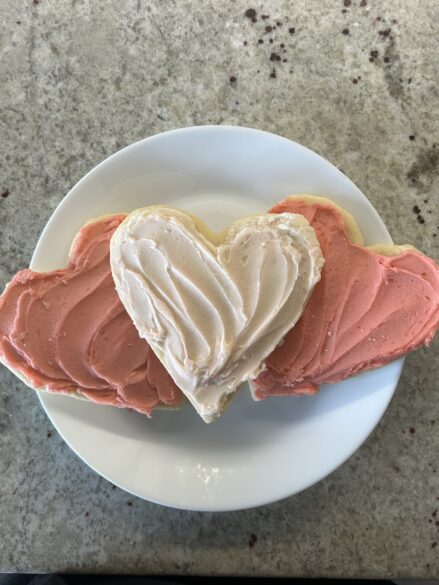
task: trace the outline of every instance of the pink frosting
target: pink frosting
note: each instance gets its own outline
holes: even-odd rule
[[[15,275],[0,298],[0,356],[6,364],[22,373],[35,388],[44,386],[50,391],[60,393],[78,392],[94,402],[128,408],[150,415],[154,407],[161,404],[178,405],[182,394],[146,342],[140,338],[116,293],[109,264],[109,243],[113,233],[126,216],[118,215],[91,223],[82,228],[74,241],[67,268],[46,273],[24,270]]]
[[[418,252],[410,250],[391,257],[380,255],[364,247],[352,244],[347,234],[342,214],[332,206],[318,203],[312,204],[299,199],[286,199],[270,210],[275,213],[290,212],[303,214],[315,229],[326,261],[320,282],[316,286],[300,320],[266,362],[267,367],[255,381],[255,395],[260,399],[276,395],[316,394],[320,384],[337,382],[359,372],[381,366],[424,344],[429,345],[439,325],[439,268],[434,261]]]

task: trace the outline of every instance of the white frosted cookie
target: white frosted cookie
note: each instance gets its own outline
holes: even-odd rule
[[[324,260],[314,231],[302,216],[288,213],[256,215],[237,221],[221,233],[212,233],[202,221],[188,213],[163,206],[152,206],[132,212],[118,228],[111,239],[111,267],[118,294],[139,333],[156,353],[175,382],[205,421],[210,422],[220,416],[228,400],[242,383],[258,375],[266,358],[298,320],[315,285],[319,279]]]

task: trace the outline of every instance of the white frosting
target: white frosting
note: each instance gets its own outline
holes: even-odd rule
[[[198,220],[183,212],[162,206],[134,210],[116,230],[111,241],[111,267],[118,294],[142,337],[146,339],[161,360],[172,377],[205,421],[210,422],[220,415],[228,396],[245,381],[255,378],[263,368],[263,362],[298,320],[309,296],[319,279],[324,260],[315,233],[303,216],[288,213],[252,216],[237,222],[221,234],[213,234]]]

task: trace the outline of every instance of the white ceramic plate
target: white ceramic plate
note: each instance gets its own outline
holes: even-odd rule
[[[386,367],[322,389],[316,397],[278,398],[259,403],[253,402],[247,389],[243,389],[220,420],[207,426],[189,406],[178,412],[157,412],[151,421],[139,414],[58,396],[42,394],[39,399],[58,432],[83,461],[107,479],[131,493],[151,501],[183,509],[215,511],[240,509],[269,503],[299,492],[328,475],[357,450],[381,418],[394,392],[402,367],[401,360]],[[88,219],[112,212],[126,212],[142,206],[163,203],[195,212],[214,229],[221,229],[243,215],[264,211],[289,194],[304,193],[328,196],[354,215],[368,243],[392,241],[383,223],[365,197],[351,181],[331,164],[306,148],[279,136],[247,128],[214,126],[188,128],[165,133],[138,142],[111,156],[85,176],[69,193],[55,211],[39,240],[30,266],[36,271],[64,267],[72,239],[77,231]]]

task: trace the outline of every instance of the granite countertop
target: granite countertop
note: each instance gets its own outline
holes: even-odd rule
[[[89,169],[119,148],[141,138],[175,127],[203,124],[235,124],[260,128],[289,137],[315,150],[343,170],[371,200],[397,242],[410,242],[433,257],[439,256],[439,175],[438,54],[434,46],[439,33],[438,1],[382,0],[216,1],[107,0],[0,0],[0,130],[0,288],[19,269],[27,266],[39,234],[61,198]],[[259,509],[223,514],[203,514],[168,509],[131,497],[94,473],[71,452],[51,426],[36,397],[2,367],[0,373],[0,571],[70,571],[152,573],[185,573],[347,577],[439,577],[439,460],[438,339],[429,348],[408,357],[396,395],[380,424],[353,458],[325,480],[295,497]]]

